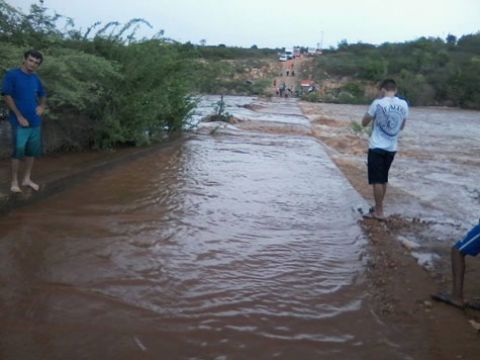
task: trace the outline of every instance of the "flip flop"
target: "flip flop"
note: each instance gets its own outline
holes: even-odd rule
[[[435,294],[431,294],[431,298],[436,301],[445,303],[446,304],[450,305],[459,309],[464,309],[465,307],[465,305],[461,305],[456,303],[452,300],[450,295],[446,293],[439,293]]]

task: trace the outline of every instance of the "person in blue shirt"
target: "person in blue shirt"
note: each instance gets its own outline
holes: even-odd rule
[[[9,119],[12,130],[12,143],[13,147],[12,158],[12,168],[11,191],[17,193],[22,191],[19,185],[18,176],[20,161],[25,158],[25,173],[21,185],[28,187],[38,192],[40,186],[31,180],[31,174],[35,157],[42,156],[42,142],[41,131],[42,119],[41,117],[45,110],[46,102],[46,93],[39,78],[35,73],[43,61],[43,57],[41,53],[35,50],[30,50],[24,53],[24,59],[22,65],[18,68],[12,69],[7,72],[4,78],[1,92],[9,111]]]
[[[461,309],[467,307],[476,310],[480,310],[480,304],[473,302],[465,302],[463,294],[466,263],[465,258],[468,255],[473,257],[478,255],[480,252],[480,219],[478,224],[470,229],[463,239],[456,242],[451,249],[452,281],[452,293],[442,292],[430,295],[433,299]]]

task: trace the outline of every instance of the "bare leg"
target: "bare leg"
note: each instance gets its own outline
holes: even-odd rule
[[[374,215],[378,217],[384,217],[384,214],[383,203],[386,192],[386,188],[387,184],[386,183],[384,184],[373,184],[373,193],[375,201],[375,208]]]
[[[452,274],[452,290],[451,294],[445,292],[441,292],[430,295],[434,300],[442,302],[454,306],[458,308],[464,309],[466,304],[463,298],[463,289],[465,269],[465,257],[457,248],[452,248],[451,252]],[[469,304],[470,308],[473,305]]]
[[[11,191],[14,192],[21,192],[18,181],[18,173],[19,165],[20,161],[18,159],[12,158],[11,165]]]
[[[452,288],[452,301],[463,305],[464,302],[463,297],[463,289],[465,269],[465,257],[457,248],[452,248],[451,252],[452,272],[453,279]]]
[[[33,190],[38,191],[39,189],[39,185],[35,183],[31,180],[31,172],[33,167],[34,159],[33,157],[26,157],[26,169],[24,178],[22,184],[24,186],[28,186],[32,188]]]

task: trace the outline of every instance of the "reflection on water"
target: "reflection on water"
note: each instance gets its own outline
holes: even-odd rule
[[[391,341],[392,335],[376,318],[365,299],[364,258],[365,240],[357,224],[358,216],[351,208],[364,203],[328,158],[321,144],[310,136],[272,135],[244,132],[242,136],[202,135],[107,172],[97,173],[82,184],[37,204],[0,218],[0,272],[2,315],[0,354],[6,359],[144,359],[162,358],[221,359],[319,359],[370,358],[379,351],[390,353],[392,359],[405,357]],[[279,106],[289,109],[294,122],[299,119],[296,103],[270,104],[272,114]],[[271,118],[267,108],[262,112]]]

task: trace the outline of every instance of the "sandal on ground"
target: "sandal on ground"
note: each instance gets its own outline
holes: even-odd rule
[[[464,309],[465,307],[465,305],[454,302],[449,294],[445,293],[439,293],[435,294],[431,294],[431,298],[436,301],[444,303],[448,305],[450,305],[459,309]]]

